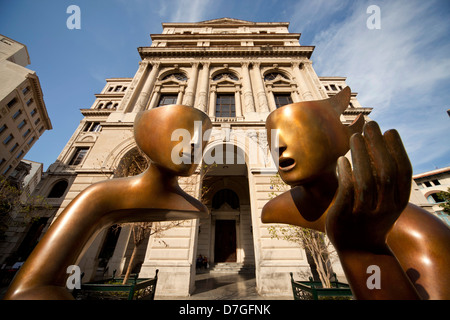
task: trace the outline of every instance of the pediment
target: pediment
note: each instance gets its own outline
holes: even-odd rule
[[[221,206],[220,208],[213,210],[216,212],[223,212],[238,211],[237,209],[233,209],[227,202],[224,202]]]
[[[210,20],[204,21],[199,23],[202,24],[206,24],[210,25],[219,24],[240,24],[238,25],[244,24],[248,24],[250,25],[255,23],[253,22],[252,22],[244,20],[229,18],[221,18],[217,19]]]
[[[162,81],[161,84],[167,86],[178,86],[181,84],[178,82],[170,79],[168,80]]]
[[[217,85],[228,86],[234,86],[237,84],[228,79],[224,79],[224,80],[217,81]]]

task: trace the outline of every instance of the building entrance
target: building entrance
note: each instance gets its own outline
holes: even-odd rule
[[[236,247],[236,224],[235,220],[217,220],[215,226],[215,251],[214,251],[216,263],[223,262],[237,262]]]

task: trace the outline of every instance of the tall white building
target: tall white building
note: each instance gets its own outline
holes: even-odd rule
[[[191,220],[160,235],[151,237],[141,253],[140,277],[152,277],[156,269],[160,269],[157,295],[170,296],[187,296],[195,290],[196,258],[199,254],[207,257],[212,267],[224,262],[235,269],[255,272],[258,292],[264,295],[291,294],[289,272],[297,273],[310,270],[304,250],[287,242],[270,238],[267,225],[261,223],[261,210],[274,191],[271,179],[277,174],[266,139],[265,120],[270,112],[283,105],[295,102],[324,99],[337,93],[346,86],[344,77],[318,77],[310,59],[315,47],[299,45],[300,33],[290,33],[286,22],[258,23],[227,18],[193,23],[162,23],[162,34],[151,34],[151,46],[137,48],[142,59],[133,78],[106,78],[106,85],[97,96],[91,107],[81,110],[84,118],[59,156],[37,188],[38,193],[47,197],[49,201],[60,213],[77,194],[93,183],[112,178],[120,163],[136,150],[133,134],[133,122],[138,112],[169,104],[182,104],[197,108],[208,114],[213,122],[214,131],[204,154],[211,155],[212,150],[225,149],[228,160],[213,167],[202,180],[208,192],[202,196],[212,213],[208,219]],[[99,235],[79,263],[86,280],[93,279],[99,267],[108,266],[109,273],[116,269],[121,273],[127,265],[132,245],[129,226],[122,226],[119,233],[106,230]],[[362,107],[356,97],[357,93],[352,93],[351,102],[341,119],[345,123],[351,123],[359,113],[368,115],[372,109]],[[200,173],[181,181],[181,185],[194,196],[201,197]],[[335,270],[342,279],[343,274],[338,265]]]

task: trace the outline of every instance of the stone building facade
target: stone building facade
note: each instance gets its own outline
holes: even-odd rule
[[[201,168],[193,177],[182,179],[180,185],[196,197],[203,197],[212,214],[206,219],[188,220],[181,225],[151,237],[140,252],[141,265],[140,277],[152,277],[156,269],[160,269],[157,296],[187,296],[195,290],[196,259],[198,255],[206,256],[211,267],[226,263],[237,269],[255,271],[258,292],[263,295],[290,294],[289,272],[299,273],[310,270],[304,249],[287,242],[270,238],[267,225],[261,223],[261,210],[274,191],[272,179],[277,173],[266,139],[265,120],[270,111],[288,103],[329,98],[346,86],[344,77],[319,77],[315,72],[310,59],[315,47],[299,45],[300,34],[288,32],[289,23],[277,22],[263,23],[224,18],[196,23],[162,23],[163,33],[151,35],[151,46],[137,48],[142,59],[133,78],[106,78],[106,83],[90,108],[80,110],[85,116],[54,164],[50,166],[36,192],[45,196],[53,195],[48,200],[60,213],[78,193],[93,183],[114,177],[114,171],[126,157],[136,151],[133,135],[133,122],[138,112],[169,104],[182,104],[200,109],[210,116],[214,129],[204,154],[213,158],[217,150],[225,150],[224,156],[203,176]],[[132,247],[130,226],[122,226],[119,233],[107,230],[101,233],[78,263],[85,275],[84,280],[91,280],[108,268],[108,273],[115,269],[122,273],[126,267]],[[362,107],[352,92],[351,103],[340,119],[345,123],[351,123],[360,112],[367,117],[372,109]],[[342,271],[337,264],[335,270],[342,279]]]
[[[26,154],[44,132],[53,128],[47,112],[39,79],[35,72],[25,67],[30,64],[30,58],[26,46],[14,40],[0,34],[0,148],[0,174],[6,178],[13,174],[18,174],[14,170],[19,164]]]

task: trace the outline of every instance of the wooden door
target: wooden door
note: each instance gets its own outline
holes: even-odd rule
[[[215,244],[214,259],[216,263],[221,262],[236,262],[236,224],[235,220],[216,220],[215,225]]]

